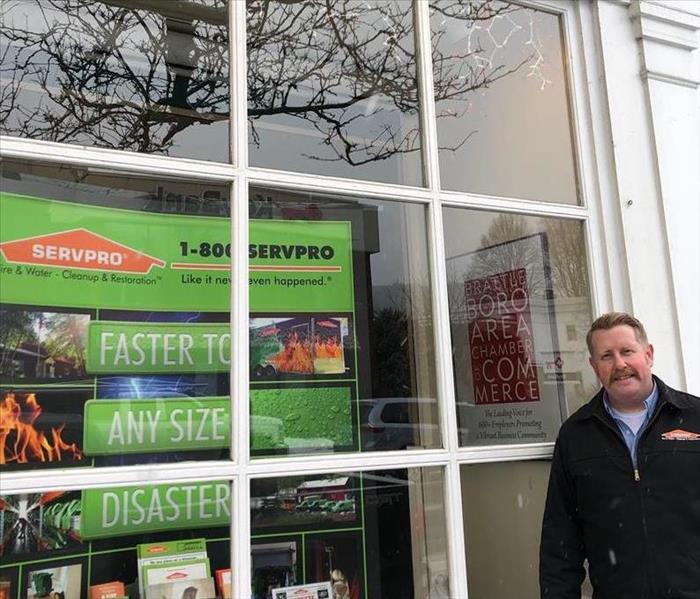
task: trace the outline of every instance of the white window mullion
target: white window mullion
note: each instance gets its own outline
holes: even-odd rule
[[[68,468],[45,471],[32,470],[17,472],[3,472],[1,476],[3,495],[31,492],[40,492],[71,490],[77,490],[100,487],[130,485],[163,484],[171,482],[192,482],[210,480],[218,480],[232,476],[234,471],[229,461],[195,461],[176,464],[151,464],[90,468]]]
[[[419,90],[420,94],[424,179],[431,192],[431,199],[429,219],[429,249],[433,317],[435,336],[435,360],[437,387],[440,410],[440,426],[444,446],[448,451],[449,461],[445,469],[445,504],[450,587],[451,596],[466,599],[468,594],[465,562],[465,545],[463,532],[461,492],[459,466],[456,460],[458,445],[457,420],[451,352],[447,282],[444,249],[444,234],[440,196],[440,178],[437,128],[433,81],[429,2],[414,2],[417,37]]]
[[[354,196],[387,200],[398,200],[403,202],[426,203],[430,201],[430,192],[426,189],[386,183],[331,177],[313,174],[296,173],[256,167],[247,171],[251,186],[259,186],[279,189],[289,191],[298,191],[308,193],[324,193],[337,195]]]
[[[243,475],[236,478],[232,483],[231,534],[232,597],[249,597],[252,586],[251,577],[250,520],[250,486],[248,478]]]
[[[235,169],[229,164],[109,149],[75,145],[39,140],[23,139],[5,136],[0,136],[0,158],[15,159],[31,162],[49,163],[64,166],[68,165],[83,166],[94,172],[127,176],[131,174],[143,176],[200,181],[229,181],[235,176]]]
[[[234,165],[240,169],[246,169],[248,161],[247,93],[247,68],[246,3],[233,0],[229,0],[229,53],[230,75],[230,132],[231,158]]]
[[[232,482],[231,509],[231,542],[230,547],[232,593],[236,597],[247,596],[251,588],[250,543],[250,499],[247,469],[250,460],[249,439],[249,332],[248,328],[249,310],[248,283],[248,178],[241,175],[232,185],[231,204],[231,311],[230,315],[231,333],[231,369],[230,374],[231,420],[231,456],[235,463],[236,478]],[[239,173],[245,173],[248,161],[247,120],[247,76],[246,3],[229,0],[230,114],[231,159]]]

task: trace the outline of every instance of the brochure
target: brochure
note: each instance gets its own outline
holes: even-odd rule
[[[137,546],[137,563],[139,583],[139,593],[142,598],[145,594],[144,590],[147,585],[145,571],[156,566],[161,566],[167,568],[172,568],[179,564],[185,564],[197,560],[206,562],[205,570],[195,568],[188,571],[192,573],[201,572],[198,576],[189,576],[189,578],[205,578],[210,576],[209,565],[205,539],[199,538],[156,543],[141,544]]]

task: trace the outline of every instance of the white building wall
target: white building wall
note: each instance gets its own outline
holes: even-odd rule
[[[700,149],[698,39],[700,24],[700,2],[693,0],[682,2],[658,2],[614,0],[599,0],[595,8],[607,104],[616,190],[615,213],[626,265],[610,265],[610,277],[625,277],[624,285],[628,291],[626,305],[614,305],[606,308],[630,310],[644,322],[656,351],[655,371],[671,385],[700,394],[700,181],[699,177]],[[614,240],[605,240],[613,248]],[[611,281],[613,288],[621,282]]]

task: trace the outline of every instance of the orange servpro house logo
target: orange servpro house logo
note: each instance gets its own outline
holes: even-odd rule
[[[0,243],[0,251],[7,263],[118,272],[137,274],[147,274],[155,266],[164,268],[165,262],[82,228],[72,230]]]
[[[696,441],[700,440],[700,434],[694,432],[688,431],[681,429],[675,429],[662,434],[661,437],[664,440]]]

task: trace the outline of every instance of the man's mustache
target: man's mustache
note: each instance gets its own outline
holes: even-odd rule
[[[628,368],[623,370],[612,373],[610,377],[610,381],[614,381],[631,376],[637,378],[638,378],[636,371]]]

